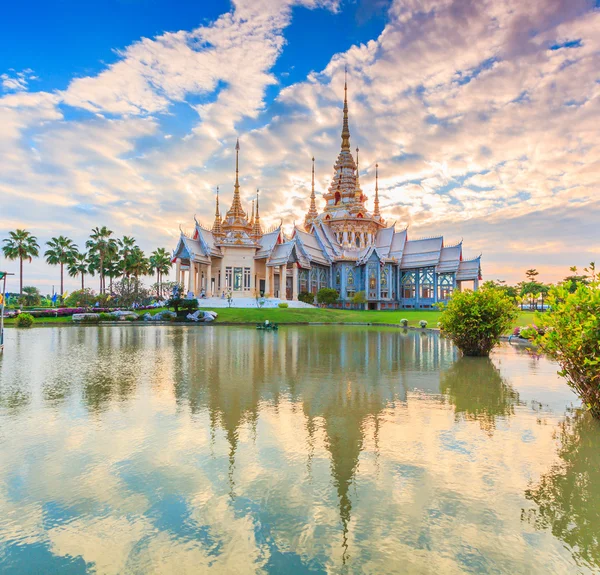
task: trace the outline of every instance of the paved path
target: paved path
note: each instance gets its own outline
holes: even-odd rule
[[[227,299],[213,297],[209,298],[203,299],[198,299],[199,307],[204,308],[227,308],[229,307]],[[232,308],[252,308],[256,309],[258,306],[255,298],[233,298],[231,305]],[[298,301],[292,301],[286,300],[285,303],[287,303],[289,308],[312,308],[315,306]],[[265,300],[264,308],[277,308],[279,303],[285,301],[277,298],[270,298]]]

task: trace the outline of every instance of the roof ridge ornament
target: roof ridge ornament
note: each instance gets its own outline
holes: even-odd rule
[[[347,66],[345,66],[344,96],[343,117],[342,142],[341,150],[350,151],[350,136],[348,114],[347,87]]]

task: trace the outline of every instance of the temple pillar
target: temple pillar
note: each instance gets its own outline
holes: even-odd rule
[[[194,273],[195,264],[190,260],[188,275],[187,289],[186,296],[191,291],[193,291],[194,277],[193,279]]]
[[[474,291],[477,291],[479,287],[479,280],[480,279],[476,278],[473,283]]]
[[[287,267],[285,263],[280,269],[280,299],[287,300]]]
[[[299,282],[298,273],[298,268],[296,263],[293,264],[292,277],[293,282],[292,289],[292,300],[297,301],[298,299],[298,280]]]
[[[209,263],[206,268],[205,287],[205,292],[207,296],[208,297],[212,296],[212,286],[211,282],[212,272],[212,265],[213,264]]]
[[[434,271],[434,287],[433,285],[434,293],[434,302],[437,303],[438,301],[438,273]]]
[[[225,257],[221,257],[220,272],[220,292],[218,295],[220,296],[225,292],[226,288],[226,274]]]
[[[181,258],[176,258],[175,273],[176,282],[181,284]]]
[[[271,284],[270,280],[271,268],[270,267],[265,265],[265,297],[269,297],[271,294]]]

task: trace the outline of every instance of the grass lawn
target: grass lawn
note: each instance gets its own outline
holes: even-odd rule
[[[279,323],[360,323],[385,324],[399,324],[401,319],[409,319],[409,326],[417,327],[420,320],[427,320],[429,328],[436,328],[440,315],[440,311],[418,310],[378,311],[364,311],[315,308],[260,309],[248,308],[221,308],[217,310],[218,316],[216,323],[246,323],[253,324],[262,322],[267,319],[272,322]],[[70,317],[53,317],[35,320],[37,325],[63,324],[69,324],[73,322]],[[534,322],[535,312],[521,312],[514,325],[524,326]],[[14,323],[14,319],[5,319],[5,325],[10,326]],[[152,315],[161,310],[151,310]],[[140,316],[147,312],[141,311]]]

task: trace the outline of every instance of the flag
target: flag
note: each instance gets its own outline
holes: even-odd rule
[[[0,306],[3,305],[4,301],[4,298],[2,294],[0,294]]]
[[[68,293],[66,290],[62,296],[63,299],[66,299],[68,295]]]

